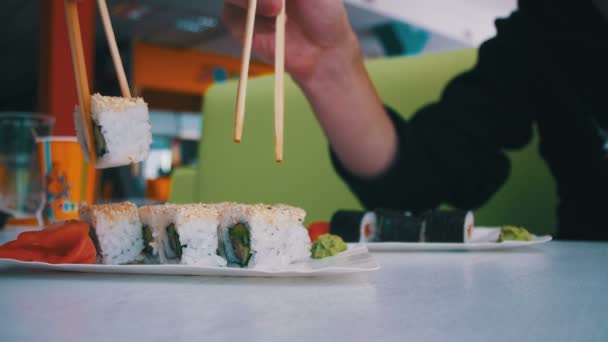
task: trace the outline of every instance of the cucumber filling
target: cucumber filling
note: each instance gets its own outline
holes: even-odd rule
[[[94,123],[93,126],[95,145],[95,150],[97,157],[101,157],[107,153],[108,152],[106,144],[105,138],[103,135],[101,130],[101,126],[98,125]]]
[[[170,248],[172,249],[178,259],[181,259],[182,255],[182,248],[186,246],[181,245],[178,232],[176,230],[174,224],[171,224],[166,228],[168,240]]]
[[[147,255],[152,255],[153,251],[151,244],[153,242],[153,238],[152,231],[149,226],[145,225],[142,228],[142,236],[144,244],[144,250],[143,248],[144,253],[149,254]]]
[[[228,229],[228,235],[235,258],[234,262],[242,267],[247,266],[251,256],[250,239],[250,234],[249,229],[246,224],[242,223],[238,223]]]

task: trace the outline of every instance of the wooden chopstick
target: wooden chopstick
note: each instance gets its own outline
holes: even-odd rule
[[[247,84],[248,79],[254,30],[257,4],[257,0],[249,0],[249,4],[244,39],[244,43],[241,67],[241,73],[238,84],[237,97],[237,103],[235,117],[234,142],[240,143],[242,139],[242,134],[244,121],[246,100]]]
[[[275,159],[280,164],[283,160],[284,128],[284,81],[285,59],[285,51],[286,11],[286,1],[282,0],[282,9],[276,20],[275,53],[275,87],[274,91],[275,109],[274,117],[275,121]]]
[[[80,112],[82,116],[83,128],[90,162],[93,166],[96,165],[96,158],[93,135],[93,126],[91,116],[91,96],[89,87],[80,27],[77,4],[77,0],[65,0],[66,19],[68,35],[70,46],[80,108]]]
[[[107,41],[113,61],[113,62],[123,97],[131,98],[131,94],[124,68],[117,44],[109,13],[106,0],[98,0],[98,5]]]

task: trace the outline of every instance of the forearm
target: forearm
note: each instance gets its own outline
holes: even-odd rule
[[[319,59],[312,73],[303,77],[294,76],[309,100],[320,123],[327,136],[334,151],[345,167],[354,175],[364,178],[370,178],[382,174],[391,164],[396,152],[397,140],[395,129],[389,118],[364,66],[356,37],[350,42],[345,42],[347,47],[325,52]]]

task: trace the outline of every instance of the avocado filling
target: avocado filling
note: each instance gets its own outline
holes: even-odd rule
[[[145,225],[142,228],[142,236],[144,244],[144,250],[143,248],[144,253],[151,255],[153,253],[153,249],[151,245],[152,241],[153,243],[153,238],[152,231],[149,226]]]
[[[235,263],[243,267],[247,266],[251,256],[250,239],[250,233],[248,228],[246,224],[242,223],[239,223],[228,229],[228,236],[230,240],[232,247],[234,255],[237,259]]]
[[[177,258],[181,259],[182,253],[182,246],[179,239],[179,235],[176,230],[174,224],[171,224],[166,228],[168,240],[170,248],[174,251],[177,257]]]
[[[101,126],[98,125],[94,123],[93,125],[94,133],[95,146],[95,150],[97,157],[101,157],[107,153],[106,141],[101,131]]]

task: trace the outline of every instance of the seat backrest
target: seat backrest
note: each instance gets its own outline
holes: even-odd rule
[[[332,168],[328,152],[328,145],[305,97],[291,80],[286,81],[285,163],[277,165],[274,161],[273,106],[273,77],[260,77],[249,81],[246,116],[242,144],[232,142],[236,91],[236,81],[214,86],[207,94],[203,112],[204,121],[196,186],[200,201],[209,202],[226,201],[284,203],[304,207],[308,213],[307,221],[328,220],[336,209],[358,209],[360,204]],[[408,117],[425,104],[438,98],[445,84],[457,74],[471,67],[475,61],[475,50],[423,55],[417,57],[372,60],[366,65],[384,102]],[[497,194],[492,202],[478,212],[478,223],[485,225],[496,225],[505,223],[525,225],[536,231],[546,231],[554,226],[554,195],[550,178],[533,145],[514,155],[513,179]],[[530,199],[530,187],[535,189],[534,199],[543,198],[539,203]]]

